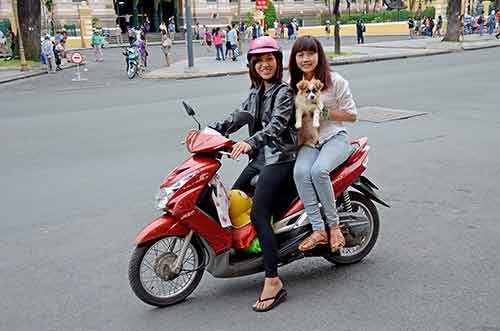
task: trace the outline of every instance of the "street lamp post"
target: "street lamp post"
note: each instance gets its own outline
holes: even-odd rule
[[[187,45],[188,61],[188,67],[191,68],[194,66],[193,46],[192,43],[192,17],[190,3],[191,0],[186,0],[185,3],[186,28]]]
[[[17,29],[17,34],[19,45],[20,67],[20,71],[27,71],[27,68],[28,69],[24,51],[22,35],[20,27],[18,14],[17,7],[17,0],[12,0],[12,6],[13,14]]]

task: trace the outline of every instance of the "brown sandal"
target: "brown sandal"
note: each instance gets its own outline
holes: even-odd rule
[[[301,242],[298,248],[301,251],[306,251],[314,249],[317,245],[324,244],[328,244],[328,237],[326,231],[313,231],[313,233],[308,237]]]
[[[342,233],[340,224],[336,226],[330,228],[330,247],[332,252],[336,252],[337,251],[345,246],[345,239]]]

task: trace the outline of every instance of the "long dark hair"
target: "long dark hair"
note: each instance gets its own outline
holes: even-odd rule
[[[315,37],[306,35],[297,38],[292,48],[289,61],[290,84],[296,95],[298,91],[296,84],[303,79],[303,72],[298,66],[296,60],[296,54],[305,51],[310,51],[318,54],[318,63],[315,69],[315,78],[321,81],[324,85],[322,90],[327,90],[331,88],[333,84],[331,78],[331,72],[330,65],[320,41]]]
[[[251,81],[251,87],[256,88],[260,87],[263,81],[262,77],[258,74],[255,68],[256,63],[259,62],[261,56],[269,54],[272,54],[276,60],[277,66],[274,76],[271,78],[270,83],[281,82],[283,78],[283,68],[282,57],[273,52],[274,53],[263,53],[254,55],[250,58],[249,69],[249,74]]]

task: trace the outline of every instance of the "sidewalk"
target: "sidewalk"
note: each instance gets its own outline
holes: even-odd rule
[[[43,75],[48,73],[44,65],[35,65],[29,67],[27,71],[21,73],[19,66],[5,67],[0,67],[0,84],[6,83],[26,78],[34,77]],[[77,66],[69,63],[65,63],[61,65],[62,70],[63,70]]]
[[[466,36],[464,41],[460,43],[441,42],[438,38],[427,38],[407,40],[384,42],[342,47],[342,52],[347,55],[338,56],[331,58],[331,65],[342,65],[387,60],[443,54],[454,52],[471,50],[494,47],[500,46],[500,41],[493,36],[485,35],[481,37],[477,35]],[[213,56],[207,57],[195,58],[195,68],[188,68],[186,61],[175,62],[173,65],[154,70],[143,75],[144,79],[185,79],[243,74],[247,72],[245,57],[237,61],[216,61]],[[334,46],[330,44],[324,48],[328,52],[333,52]],[[285,70],[287,69],[288,57],[288,51],[284,55]]]

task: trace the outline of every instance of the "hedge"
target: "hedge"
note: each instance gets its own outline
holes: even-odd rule
[[[405,9],[401,9],[398,14],[398,10],[387,10],[380,12],[368,13],[366,14],[356,13],[349,15],[346,13],[342,13],[340,20],[340,24],[355,24],[358,20],[362,20],[365,23],[376,23],[389,22],[406,21],[409,16],[416,18],[416,13],[411,13]],[[422,18],[425,16],[435,18],[435,7],[427,7],[422,13]],[[326,20],[329,20],[332,25],[334,22],[334,18],[330,18],[326,15],[320,17],[321,21],[321,24],[325,24]]]

